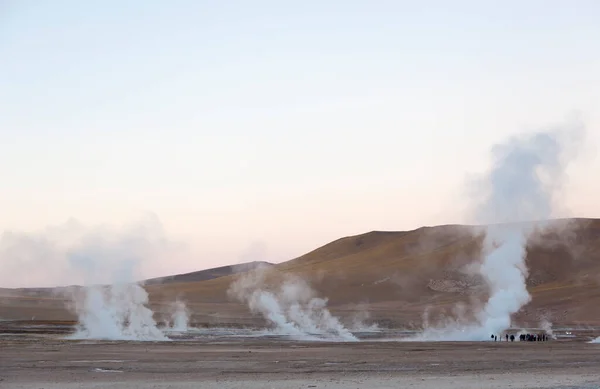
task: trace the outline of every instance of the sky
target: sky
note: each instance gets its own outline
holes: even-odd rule
[[[252,260],[279,262],[293,258],[340,237],[376,230],[405,230],[430,225],[465,222],[465,179],[489,167],[491,147],[510,136],[562,125],[576,116],[586,127],[586,142],[579,159],[570,166],[560,216],[600,217],[600,159],[596,157],[600,136],[600,3],[596,1],[350,1],[152,1],[0,0],[0,234],[0,287],[52,285],[74,281],[72,254],[81,252],[84,242],[111,242],[111,250],[99,250],[106,269],[130,253],[145,265],[135,272],[138,277],[157,276]]]

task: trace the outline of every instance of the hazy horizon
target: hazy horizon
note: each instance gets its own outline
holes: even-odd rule
[[[584,148],[569,170],[556,217],[600,217],[600,159],[595,155],[600,141],[600,44],[599,3],[592,1],[507,1],[497,5],[472,1],[380,2],[305,2],[293,5],[267,1],[215,3],[186,0],[173,2],[109,1],[95,4],[73,1],[27,3],[7,0],[0,5],[0,233],[0,287],[35,286],[85,282],[90,270],[107,279],[117,272],[138,278],[149,278],[256,260],[281,263],[339,238],[375,230],[410,230],[426,225],[467,224],[465,182],[489,168],[492,147],[515,135],[582,122],[585,127]],[[102,261],[103,268],[80,260],[93,257]]]

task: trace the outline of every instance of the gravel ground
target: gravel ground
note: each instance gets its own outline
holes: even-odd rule
[[[366,388],[371,389],[386,388],[484,389],[507,388],[600,388],[600,345],[571,341],[553,341],[545,343],[458,342],[454,343],[359,342],[355,343],[299,342],[268,339],[253,339],[242,342],[234,340],[195,340],[167,342],[106,342],[61,340],[56,337],[6,336],[0,338],[0,388],[30,389],[119,388],[182,388],[249,388]]]

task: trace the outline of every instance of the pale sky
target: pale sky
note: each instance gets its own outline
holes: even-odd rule
[[[145,269],[142,276],[156,276],[251,260],[284,261],[340,237],[375,230],[405,230],[427,225],[464,222],[462,193],[466,176],[485,170],[491,146],[513,135],[562,123],[576,112],[587,127],[587,146],[578,163],[570,167],[563,216],[600,217],[600,162],[594,147],[600,145],[600,2],[592,0],[534,1],[269,1],[64,1],[0,0],[0,230],[39,237],[73,218],[89,227],[104,224],[127,227],[149,212],[157,216],[168,238],[188,245],[189,252]],[[0,258],[0,287],[65,282],[45,273],[34,279],[30,268],[8,276],[8,269],[20,264],[5,251]],[[37,270],[53,267],[52,260],[44,258]]]

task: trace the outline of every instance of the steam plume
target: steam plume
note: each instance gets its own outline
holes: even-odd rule
[[[556,339],[556,337],[553,331],[552,324],[551,322],[546,319],[542,319],[540,323],[540,328],[548,335],[553,339]]]
[[[380,330],[378,323],[367,324],[367,322],[371,317],[370,313],[368,310],[368,304],[357,304],[354,308],[355,312],[352,318],[351,330],[354,332],[379,332]]]
[[[188,331],[189,327],[189,312],[186,305],[183,301],[177,300],[172,304],[171,309],[172,310],[171,317],[171,322],[169,330],[177,332],[184,332]]]
[[[150,214],[138,222],[120,229],[103,226],[87,227],[73,219],[61,226],[53,226],[36,233],[5,232],[0,241],[0,265],[9,269],[15,280],[20,278],[35,282],[39,280],[56,283],[80,284],[84,286],[57,289],[57,293],[70,300],[69,308],[78,316],[78,330],[74,337],[94,339],[135,340],[169,340],[157,327],[152,311],[148,306],[148,293],[137,281],[151,268],[159,267],[163,259],[174,256],[181,252],[181,247],[168,239],[157,216]]]
[[[78,330],[72,338],[79,339],[133,340],[144,341],[163,341],[169,339],[158,329],[153,317],[153,312],[147,307],[148,301],[148,294],[139,284],[121,284],[104,287],[97,286],[85,288],[83,299],[75,300],[75,308],[79,318]]]
[[[260,314],[273,326],[276,333],[289,336],[301,340],[319,340],[326,339],[333,340],[356,341],[359,340],[333,316],[326,307],[327,300],[314,296],[314,292],[304,280],[290,275],[284,275],[284,279],[280,286],[272,290],[267,290],[266,277],[266,270],[260,268],[242,275],[230,286],[228,293],[231,297],[247,304],[252,312]]]
[[[505,143],[497,145],[492,149],[493,166],[484,178],[474,183],[475,206],[473,213],[475,221],[482,224],[504,223],[487,226],[483,250],[483,258],[479,271],[486,281],[491,295],[483,309],[476,313],[476,322],[466,325],[457,320],[442,327],[427,328],[418,339],[443,340],[488,340],[491,334],[499,334],[510,327],[512,315],[531,300],[525,284],[528,274],[525,260],[528,237],[536,226],[552,217],[556,195],[560,193],[565,175],[565,169],[574,154],[574,146],[582,130],[580,126],[561,130],[542,132],[531,135],[511,138]]]
[[[145,340],[160,341],[169,340],[159,328],[153,317],[153,311],[147,306],[149,301],[147,292],[136,280],[140,275],[140,269],[144,261],[162,258],[151,255],[167,254],[166,250],[170,245],[157,218],[119,233],[105,234],[101,237],[91,234],[84,236],[77,245],[69,250],[69,261],[74,268],[81,271],[86,279],[90,279],[100,266],[106,266],[105,272],[110,277],[107,287],[87,286],[83,291],[84,297],[75,300],[74,308],[79,318],[79,330],[74,337],[93,339]],[[178,331],[187,331],[187,312],[184,305],[177,301],[174,313],[175,325]],[[156,252],[149,252],[151,248],[163,250]]]

